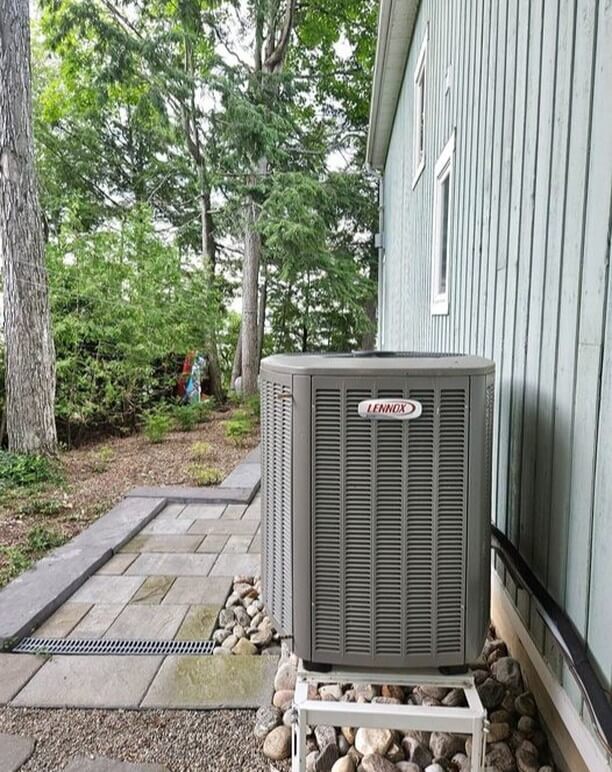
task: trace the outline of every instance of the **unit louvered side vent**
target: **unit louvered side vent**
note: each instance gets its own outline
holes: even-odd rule
[[[341,571],[342,543],[341,522],[342,504],[341,495],[343,475],[342,462],[342,405],[340,392],[336,389],[318,389],[314,401],[313,440],[313,479],[314,497],[312,533],[313,567],[312,590],[314,611],[313,616],[313,642],[315,651],[324,655],[326,651],[335,654],[340,650],[342,621],[341,614]]]
[[[265,584],[264,591],[266,602],[285,633],[290,634],[292,630],[292,598],[293,594],[291,500],[292,432],[292,400],[290,388],[286,385],[272,381],[263,381],[261,386],[262,432],[262,452],[265,473],[262,478],[262,492],[264,512],[263,523],[263,560],[268,569],[263,572]]]
[[[495,390],[494,383],[490,382],[486,388],[485,423],[485,436],[484,459],[485,478],[483,486],[483,507],[489,520],[491,517],[492,483],[492,472],[491,459],[493,440],[494,412],[494,394]]]
[[[442,389],[440,393],[439,413],[438,466],[436,550],[436,648],[438,654],[461,654],[463,650],[464,590],[464,557],[466,482],[467,395],[464,389]]]
[[[422,404],[422,415],[418,420],[412,421],[408,429],[408,456],[406,494],[406,581],[405,610],[407,622],[406,639],[406,655],[423,656],[431,654],[433,633],[432,626],[433,586],[434,577],[433,552],[435,485],[435,396],[433,390],[412,390],[409,396]]]
[[[372,585],[372,436],[373,428],[371,422],[363,420],[358,414],[359,402],[369,398],[372,393],[368,390],[347,389],[345,397],[345,475],[344,498],[344,568],[343,573],[344,595],[344,652],[360,654],[372,648],[372,626],[366,610],[370,604]]]

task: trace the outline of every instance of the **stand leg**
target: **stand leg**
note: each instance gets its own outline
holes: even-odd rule
[[[307,695],[307,684],[303,679],[298,679],[296,686],[294,701],[297,708],[297,715],[292,730],[292,772],[305,772],[306,768],[306,733],[307,721],[303,711],[299,709],[300,703],[306,699]]]

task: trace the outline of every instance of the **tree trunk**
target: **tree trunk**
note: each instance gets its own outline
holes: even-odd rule
[[[242,347],[241,326],[240,326],[237,339],[233,362],[230,384],[231,388],[235,389],[235,383],[237,379],[241,374],[242,364]]]
[[[51,327],[47,273],[45,265],[43,227],[36,184],[32,130],[32,106],[30,80],[29,0],[0,0],[0,253],[3,259],[4,289],[4,328],[6,347],[6,412],[9,449],[15,452],[38,453],[56,453],[57,441],[54,413],[55,385],[55,353]]]
[[[258,327],[258,362],[260,362],[262,357],[263,346],[265,330],[265,324],[267,300],[267,276],[265,276],[261,289],[259,301],[259,307],[258,314],[259,312]]]
[[[241,330],[242,352],[242,393],[247,396],[257,392],[258,358],[258,280],[261,249],[261,239],[256,227],[258,213],[255,199],[251,196],[247,206],[242,284],[242,313]]]

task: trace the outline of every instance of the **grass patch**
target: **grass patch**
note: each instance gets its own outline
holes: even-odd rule
[[[223,472],[219,469],[215,467],[205,466],[194,464],[189,467],[189,473],[196,485],[202,487],[217,485],[223,480]]]
[[[96,453],[91,466],[92,471],[96,473],[103,473],[108,469],[110,462],[114,459],[115,455],[113,449],[107,446],[102,446]]]

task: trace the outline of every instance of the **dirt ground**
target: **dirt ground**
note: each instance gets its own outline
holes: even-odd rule
[[[9,495],[3,495],[0,504],[0,587],[50,549],[70,539],[107,511],[133,487],[149,485],[195,485],[199,471],[205,468],[217,469],[224,478],[259,440],[257,429],[238,445],[225,438],[224,423],[233,416],[233,409],[212,413],[209,421],[188,432],[171,431],[160,444],[152,444],[142,433],[126,437],[112,437],[60,453],[59,464],[63,482],[34,490],[28,489]]]

